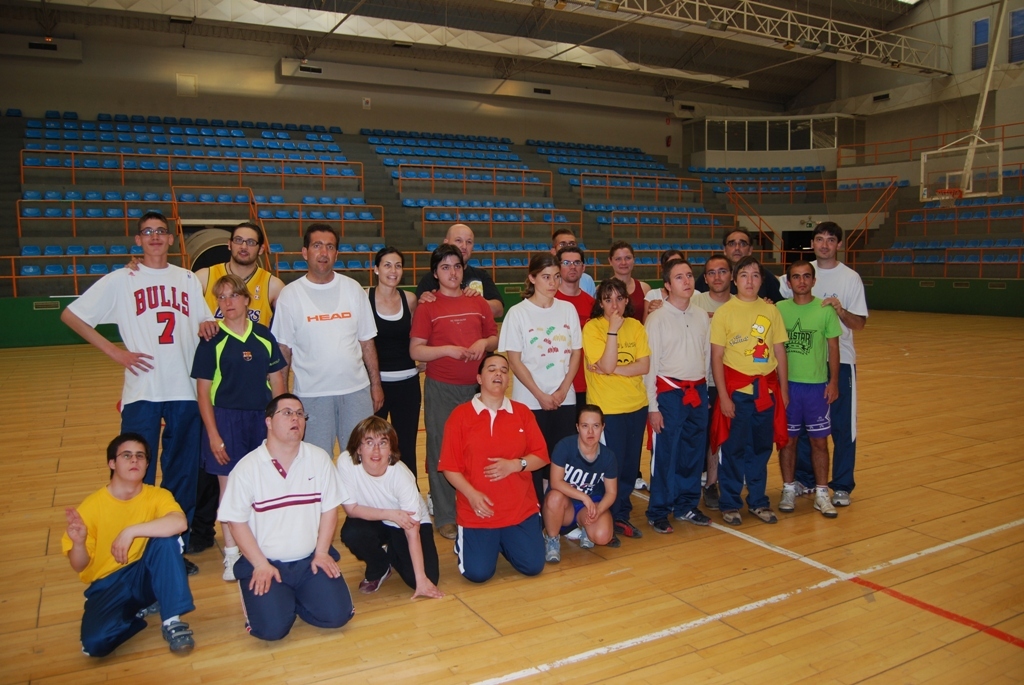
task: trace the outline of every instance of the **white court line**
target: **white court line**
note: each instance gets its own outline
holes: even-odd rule
[[[783,593],[662,630],[576,654],[559,660],[478,682],[476,685],[495,685],[512,682],[605,655],[620,651],[675,635],[733,616],[745,613],[778,603],[803,593],[831,586],[839,582],[885,569],[1010,529],[1024,524],[1023,518],[986,530],[972,534],[876,565],[850,575],[823,565],[822,569],[831,574],[832,578],[794,591]],[[808,562],[812,561],[798,554],[744,534],[738,534],[743,538],[789,557]],[[715,526],[734,535],[739,532]],[[647,499],[643,494],[638,496]]]

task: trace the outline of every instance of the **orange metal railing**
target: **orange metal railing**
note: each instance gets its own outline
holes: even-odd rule
[[[694,213],[643,211],[636,212],[616,210],[609,214],[611,228],[612,240],[651,238],[692,238],[694,230],[710,234],[702,237],[715,238],[715,233],[719,231],[723,235],[737,226],[737,218],[735,214],[710,213]],[[674,219],[679,219],[683,223],[668,223]]]
[[[580,197],[588,199],[599,197],[611,199],[614,193],[616,199],[629,199],[637,200],[642,199],[654,201],[673,201],[680,202],[685,201],[703,203],[703,188],[701,179],[670,176],[644,176],[623,174],[592,172],[584,172],[579,175]]]
[[[846,167],[912,161],[920,158],[921,152],[933,150],[952,143],[969,134],[970,130],[964,130],[887,141],[842,145],[837,148],[837,167]],[[1024,138],[1024,122],[1010,123],[984,127],[980,130],[979,135],[988,142],[1002,141],[1005,149],[1010,143],[1021,144],[1020,138]]]
[[[421,211],[422,236],[426,241],[429,229],[440,228],[443,234],[455,220],[469,225],[479,238],[485,235],[482,231],[486,228],[486,237],[494,237],[495,228],[513,229],[518,227],[519,237],[525,239],[527,229],[543,229],[549,237],[556,227],[570,228],[582,239],[583,229],[582,210],[540,209],[513,208],[509,209],[477,208],[423,207]],[[428,218],[428,214],[439,214],[437,219]],[[476,214],[479,218],[475,220],[470,218],[470,214]],[[557,221],[559,215],[565,217],[566,221]],[[500,215],[506,217],[504,220],[495,219]],[[506,218],[510,215],[515,216],[514,220]]]

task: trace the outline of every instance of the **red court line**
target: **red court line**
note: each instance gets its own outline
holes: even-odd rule
[[[885,594],[916,607],[984,633],[1020,648],[1024,649],[1024,640],[1015,636],[990,626],[985,625],[967,617],[954,613],[897,591],[858,577],[849,579],[854,583]]]

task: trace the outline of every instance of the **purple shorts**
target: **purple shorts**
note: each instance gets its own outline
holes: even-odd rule
[[[789,436],[798,436],[805,426],[809,436],[815,438],[824,438],[831,435],[830,406],[825,397],[826,383],[815,384],[794,382],[790,381],[789,386],[789,404],[786,411]]]
[[[202,464],[208,474],[227,476],[241,458],[260,446],[266,437],[265,414],[263,410],[240,410],[215,407],[214,412],[216,424],[230,459],[228,464],[221,465],[213,455],[205,425],[202,428],[200,445]]]

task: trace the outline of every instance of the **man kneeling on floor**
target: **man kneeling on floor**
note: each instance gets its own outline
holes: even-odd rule
[[[336,470],[325,450],[302,441],[307,417],[299,397],[286,392],[273,399],[266,407],[267,438],[261,446],[241,459],[229,476],[217,519],[228,525],[242,555],[234,566],[234,574],[240,585],[247,629],[255,638],[279,641],[289,633],[297,615],[310,624],[322,628],[339,628],[348,622],[354,614],[351,596],[338,567],[339,553],[330,545],[337,525],[337,508],[343,500]]]
[[[186,517],[170,491],[142,483],[150,458],[149,446],[140,434],[123,432],[107,446],[107,464],[111,471],[110,483],[85,499],[79,507],[66,509],[67,529],[62,541],[62,550],[84,583],[88,583],[81,633],[83,652],[89,656],[104,657],[146,627],[145,615],[159,610],[162,618],[162,632],[173,653],[188,653],[194,646],[192,632],[179,616],[195,609],[188,584],[179,535],[188,529]]]

